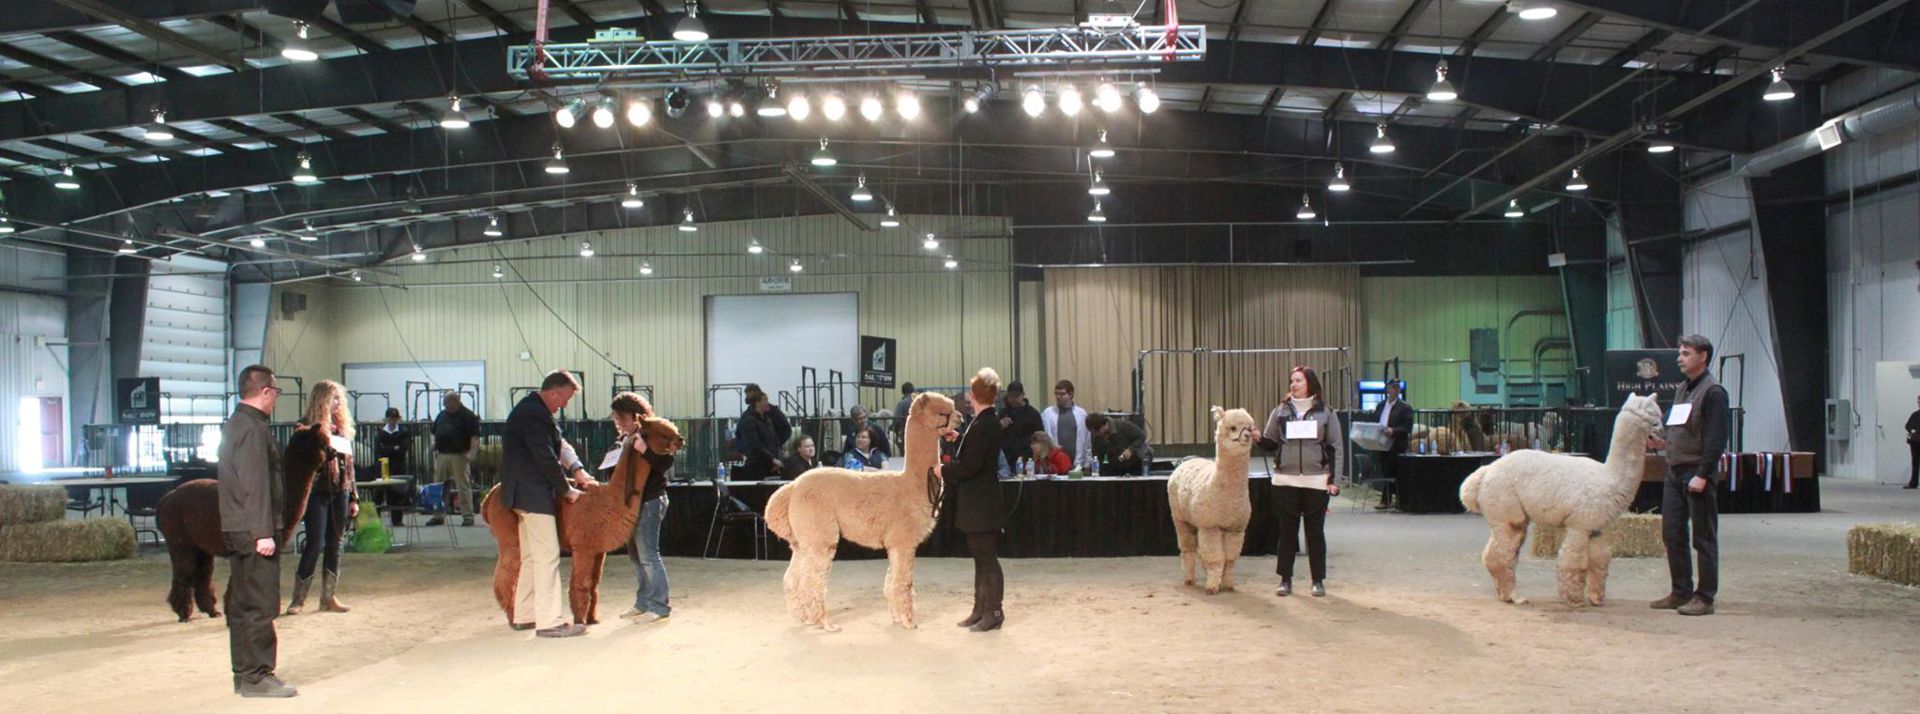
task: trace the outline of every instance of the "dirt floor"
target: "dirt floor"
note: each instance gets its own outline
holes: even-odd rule
[[[796,627],[780,605],[781,563],[669,559],[676,614],[664,624],[638,625],[616,619],[633,593],[632,569],[623,557],[609,560],[601,624],[585,638],[547,641],[507,629],[488,592],[492,547],[481,529],[467,529],[461,550],[442,547],[381,556],[348,555],[343,596],[352,614],[309,614],[279,619],[281,674],[303,691],[295,701],[253,703],[231,695],[224,623],[201,618],[178,624],[163,602],[168,579],[164,554],[150,550],[135,562],[63,566],[0,564],[0,710],[17,711],[525,711],[611,706],[648,711],[1354,711],[1910,711],[1920,688],[1920,592],[1845,572],[1843,532],[1853,523],[1920,519],[1920,496],[1896,487],[1828,482],[1826,514],[1723,517],[1724,582],[1717,616],[1689,619],[1644,606],[1667,590],[1663,561],[1615,560],[1607,607],[1572,609],[1553,601],[1551,564],[1529,559],[1521,569],[1521,591],[1535,602],[1521,608],[1495,602],[1478,554],[1486,532],[1478,517],[1352,513],[1343,501],[1329,521],[1332,569],[1328,598],[1276,598],[1272,557],[1242,561],[1242,590],[1212,597],[1179,584],[1175,558],[1008,561],[1008,626],[998,634],[972,635],[953,626],[970,605],[971,563],[951,559],[921,560],[917,579],[922,630],[892,628],[880,590],[884,561],[846,562],[835,569],[830,601],[843,632],[825,634]]]

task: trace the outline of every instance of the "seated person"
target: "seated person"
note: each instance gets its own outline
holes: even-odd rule
[[[1044,431],[1034,432],[1030,440],[1033,467],[1035,475],[1064,475],[1072,470],[1071,457],[1058,447]]]
[[[1146,443],[1146,435],[1142,429],[1128,421],[1110,418],[1104,414],[1088,415],[1086,422],[1087,429],[1092,438],[1092,453],[1101,464],[1099,473],[1103,476],[1142,476],[1144,460],[1150,458],[1151,453]]]
[[[885,430],[869,420],[867,411],[861,405],[853,405],[849,411],[850,422],[842,447],[843,452],[853,452],[854,438],[863,431],[869,435],[872,450],[879,453],[882,459],[891,457],[892,453]]]
[[[851,470],[862,471],[878,471],[886,466],[886,456],[873,448],[871,434],[865,430],[855,433],[852,447],[842,456],[841,467]]]
[[[807,471],[821,466],[813,438],[800,433],[789,442],[787,450],[788,454],[783,461],[782,475],[788,479],[796,478]]]

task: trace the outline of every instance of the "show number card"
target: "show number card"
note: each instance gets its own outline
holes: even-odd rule
[[[1665,425],[1672,426],[1682,426],[1688,423],[1693,405],[1689,403],[1675,404],[1671,409]]]
[[[598,470],[604,470],[611,469],[619,463],[622,453],[625,449],[615,448],[608,452],[598,467]]]
[[[1310,440],[1319,438],[1318,422],[1313,420],[1293,420],[1287,422],[1285,435],[1288,440],[1301,439],[1306,439]]]
[[[348,454],[352,453],[352,445],[350,441],[344,437],[339,435],[332,435],[329,440],[330,446],[336,453]]]

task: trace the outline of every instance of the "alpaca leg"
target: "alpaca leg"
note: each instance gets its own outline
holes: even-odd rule
[[[1515,568],[1526,533],[1526,524],[1515,525],[1502,523],[1493,523],[1489,540],[1483,554],[1483,562],[1496,584],[1496,598],[1501,601],[1521,605],[1526,604],[1526,599],[1515,595]]]
[[[791,615],[804,624],[809,622],[808,612],[803,605],[807,600],[806,585],[807,573],[812,566],[806,549],[795,547],[792,552],[789,564],[783,577],[783,586],[785,603]]]
[[[1193,585],[1195,581],[1195,572],[1198,542],[1197,529],[1190,524],[1183,521],[1175,521],[1174,525],[1181,559],[1185,585]]]
[[[593,558],[584,553],[575,552],[572,559],[571,576],[568,585],[569,602],[574,624],[592,624],[593,615],[591,601],[593,584],[592,580]]]
[[[192,592],[196,606],[210,618],[219,618],[221,614],[217,607],[217,599],[213,583],[214,559],[213,554],[194,549],[195,559]]]
[[[519,623],[515,616],[516,590],[519,568],[520,555],[516,544],[501,543],[497,559],[493,581],[493,589],[497,604],[506,616],[510,624]],[[527,613],[528,618],[532,618],[532,613]]]
[[[1571,525],[1564,529],[1562,545],[1559,552],[1557,580],[1561,599],[1571,606],[1578,607],[1585,604],[1587,553],[1591,532]]]
[[[1227,591],[1235,590],[1234,573],[1234,568],[1238,558],[1244,547],[1245,531],[1240,531],[1228,531],[1223,533],[1222,544],[1223,565],[1222,572],[1221,589]]]
[[[1205,590],[1206,594],[1217,594],[1221,588],[1224,562],[1222,537],[1222,531],[1216,528],[1208,528],[1200,531],[1198,536],[1199,544],[1199,556],[1207,572]]]
[[[182,541],[175,540],[168,543],[172,577],[167,601],[170,608],[177,616],[180,622],[187,622],[191,615],[191,600],[194,594],[194,589],[198,583],[197,560],[200,553],[189,544]]]
[[[1606,592],[1606,582],[1611,559],[1610,547],[1604,533],[1589,540],[1587,559],[1587,573],[1586,590],[1588,603],[1597,607],[1604,604]]]
[[[590,566],[586,591],[587,596],[586,619],[586,625],[599,624],[597,617],[597,609],[599,597],[598,588],[604,569],[605,553],[595,553],[590,556]],[[575,554],[576,560],[584,556],[580,554]]]
[[[888,549],[889,568],[886,577],[884,591],[890,606],[893,621],[907,629],[915,629],[912,573],[914,564],[914,550],[910,547],[896,547]]]
[[[811,597],[811,601],[803,602],[803,606],[810,616],[807,622],[829,632],[838,631],[837,627],[828,621],[826,600],[830,575],[836,551],[835,547],[815,547],[815,552],[810,558],[812,567],[806,572],[806,591]]]

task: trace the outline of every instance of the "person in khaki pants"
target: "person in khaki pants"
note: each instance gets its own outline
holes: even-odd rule
[[[560,551],[556,518],[560,498],[573,502],[582,494],[575,486],[593,479],[569,449],[562,449],[563,441],[553,414],[572,399],[580,386],[570,373],[561,369],[546,376],[539,391],[528,395],[515,406],[507,419],[502,451],[502,478],[498,492],[504,505],[517,515],[521,557],[512,622],[514,630],[535,629],[539,638],[570,637],[585,634],[585,626],[568,621],[559,569]]]
[[[477,415],[465,407],[459,394],[450,392],[444,396],[443,410],[435,419],[432,426],[434,452],[434,480],[438,483],[452,483],[458,487],[458,512],[463,514],[462,526],[474,526],[474,514],[477,508],[468,467],[478,448],[479,422]],[[436,515],[428,525],[444,524],[444,516]],[[449,493],[449,512],[453,511],[454,499]]]

